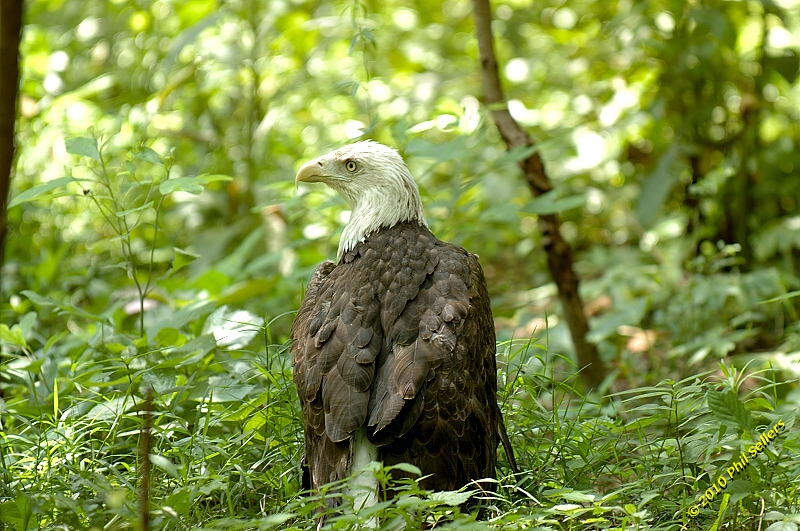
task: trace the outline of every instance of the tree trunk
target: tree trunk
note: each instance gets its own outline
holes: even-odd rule
[[[5,247],[7,231],[7,208],[15,150],[14,137],[19,77],[19,48],[21,33],[23,4],[22,0],[0,0],[0,74],[0,133],[0,270],[5,262]]]
[[[586,338],[589,329],[578,287],[578,278],[574,271],[571,246],[564,240],[560,230],[560,220],[557,214],[538,215],[538,225],[546,253],[549,270],[557,287],[565,318],[569,328],[584,382],[590,387],[595,387],[601,383],[606,373],[594,344],[588,342]],[[497,59],[494,50],[489,0],[473,0],[475,21],[479,48],[485,104],[489,107],[491,115],[508,149],[534,146],[535,142],[511,115],[508,110],[498,73]],[[553,187],[538,151],[518,162],[532,194],[536,197],[550,191]]]

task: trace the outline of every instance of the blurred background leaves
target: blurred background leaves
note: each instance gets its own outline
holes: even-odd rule
[[[286,340],[312,267],[334,256],[347,205],[321,187],[296,189],[292,178],[300,162],[357,138],[370,137],[401,149],[419,183],[432,231],[479,254],[489,282],[505,378],[510,430],[531,476],[525,487],[556,506],[534,516],[505,505],[503,525],[513,528],[572,520],[557,484],[595,497],[637,480],[633,511],[596,500],[594,510],[620,525],[675,522],[682,501],[660,499],[666,490],[689,500],[737,442],[707,422],[704,406],[742,438],[762,418],[754,409],[776,415],[796,410],[800,332],[797,291],[800,272],[800,89],[800,4],[796,1],[496,1],[493,27],[511,112],[537,140],[556,190],[533,201],[515,163],[528,153],[506,153],[480,102],[479,64],[469,1],[464,0],[404,1],[211,0],[101,1],[32,0],[26,3],[16,159],[0,305],[0,460],[6,480],[0,488],[0,526],[100,525],[124,528],[135,517],[136,441],[144,389],[156,390],[155,465],[167,475],[155,488],[157,525],[174,528],[245,514],[274,513],[274,522],[310,522],[311,510],[283,504],[297,494],[300,436]],[[556,211],[572,246],[595,342],[614,377],[606,404],[571,410],[571,347],[545,263],[535,216]],[[754,489],[779,509],[798,497],[764,476]],[[708,381],[726,382],[719,360],[759,374],[719,389]],[[648,433],[662,448],[647,457],[636,449]],[[630,389],[667,405],[638,405]],[[592,485],[586,480],[611,461],[617,464]],[[741,493],[737,510],[758,512]],[[657,468],[677,473],[653,480]]]

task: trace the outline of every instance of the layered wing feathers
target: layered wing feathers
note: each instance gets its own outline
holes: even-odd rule
[[[493,325],[483,276],[476,259],[464,250],[437,240],[427,229],[416,224],[406,223],[375,233],[344,256],[337,266],[327,261],[315,270],[292,330],[294,375],[305,419],[306,453],[313,487],[347,476],[349,441],[355,430],[366,425],[368,439],[381,447],[381,458],[388,464],[402,461],[414,463],[433,478],[427,483],[430,488],[458,488],[468,481],[493,475],[496,443],[496,381]]]

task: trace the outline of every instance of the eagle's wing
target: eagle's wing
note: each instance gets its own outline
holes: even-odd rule
[[[321,381],[321,376],[315,362],[316,351],[313,347],[309,336],[310,320],[315,317],[314,312],[320,297],[320,291],[325,280],[336,267],[332,261],[325,261],[316,267],[311,276],[304,298],[293,323],[291,332],[292,342],[291,348],[293,356],[293,376],[300,400],[304,423],[305,451],[302,462],[303,473],[302,478],[302,487],[306,490],[321,484],[313,481],[313,477],[318,477],[318,465],[321,456],[317,455],[317,448],[320,442],[320,436],[324,431],[324,417],[320,407],[310,407],[314,400],[306,398],[317,394]],[[332,454],[328,467],[336,468],[336,456]],[[340,467],[345,467],[347,463],[341,463]]]
[[[382,338],[377,326],[378,308],[372,287],[355,282],[349,267],[336,266],[329,261],[319,265],[313,274],[305,297],[292,328],[293,375],[300,399],[305,425],[305,460],[311,477],[303,483],[306,488],[316,488],[328,482],[346,478],[349,474],[349,439],[353,432],[365,422],[375,359],[380,350]]]
[[[456,490],[471,480],[495,476],[498,408],[496,401],[496,371],[494,327],[483,273],[476,258],[459,247],[435,241],[432,248],[437,260],[435,268],[419,287],[418,293],[396,318],[385,317],[384,324],[389,352],[379,358],[368,421],[374,441],[383,445],[382,456],[385,463],[411,462],[419,467],[429,478],[423,481],[423,486],[439,490]]]

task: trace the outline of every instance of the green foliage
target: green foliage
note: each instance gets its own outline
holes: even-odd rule
[[[0,305],[0,529],[136,529],[138,520],[146,398],[153,393],[149,499],[153,529],[312,529],[322,513],[328,529],[357,529],[370,522],[448,529],[796,529],[798,521],[798,379],[800,267],[798,85],[797,2],[584,1],[496,2],[494,26],[511,112],[535,137],[556,189],[533,201],[516,166],[531,150],[505,153],[480,102],[479,63],[467,1],[248,1],[70,2],[41,0],[27,4],[15,173]],[[514,476],[501,452],[499,480],[456,493],[424,493],[414,479],[395,481],[381,468],[376,471],[395,496],[355,515],[330,510],[324,496],[300,493],[301,428],[288,351],[288,331],[312,267],[334,254],[345,205],[329,192],[293,186],[292,177],[300,161],[363,135],[401,148],[419,183],[433,232],[478,254],[487,273],[498,330],[499,396],[522,475]],[[592,329],[590,335],[613,372],[604,387],[588,394],[581,386],[537,227],[538,215],[561,215],[564,234],[572,244]],[[786,424],[775,440],[717,493],[718,481],[778,420]]]

